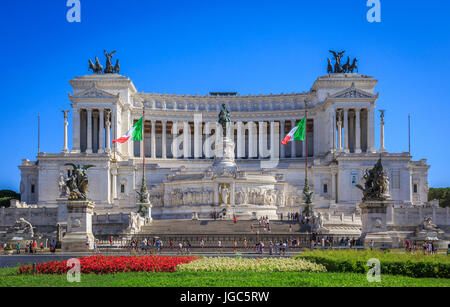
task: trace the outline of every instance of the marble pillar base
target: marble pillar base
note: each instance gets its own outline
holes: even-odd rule
[[[149,224],[151,223],[153,219],[152,218],[152,204],[150,203],[137,203],[137,206],[138,208],[145,207],[147,208],[144,216],[145,222],[145,224]]]
[[[390,200],[384,200],[382,201],[369,201],[362,203],[359,207],[361,208],[362,234],[361,238],[364,245],[369,246],[373,240],[375,246],[382,246],[393,247],[393,241],[391,236],[388,232],[387,227],[387,206],[391,206],[393,202]]]
[[[66,234],[62,240],[62,252],[85,252],[93,249],[95,240],[92,231],[92,218],[94,206],[94,203],[87,200],[85,201],[66,201],[67,211],[67,230]]]

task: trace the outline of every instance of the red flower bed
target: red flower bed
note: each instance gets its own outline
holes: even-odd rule
[[[158,256],[107,256],[95,255],[97,256],[83,257],[79,258],[81,269],[81,273],[92,273],[99,274],[125,272],[175,272],[177,265],[191,262],[192,261],[198,259],[197,257],[180,257]],[[54,261],[35,265],[37,274],[66,274],[74,265],[68,268],[66,259],[65,261]],[[19,267],[19,273],[32,273],[32,265],[28,265]]]

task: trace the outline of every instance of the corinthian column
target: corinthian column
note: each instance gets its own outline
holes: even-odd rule
[[[333,108],[330,108],[329,113],[329,129],[330,127],[329,134],[330,132],[329,139],[329,144],[330,152],[335,152],[336,148],[335,141],[336,137],[335,135],[336,127],[335,120],[336,116],[335,111]]]
[[[107,110],[106,115],[106,120],[105,124],[106,128],[105,127],[106,131],[106,151],[108,154],[111,150],[110,151],[111,136],[110,138],[111,123],[110,119],[111,115],[111,111],[109,110]]]
[[[375,130],[374,123],[374,107],[372,106],[370,106],[368,112],[367,126],[368,126],[367,132],[368,152],[372,152],[372,153],[376,152],[374,138],[374,128]]]
[[[103,154],[105,146],[104,135],[105,124],[104,123],[104,111],[105,110],[101,109],[99,111],[99,147],[98,152]]]
[[[258,145],[259,151],[259,158],[262,159],[268,157],[270,154],[267,149],[267,123],[264,121],[259,121],[259,139],[258,137],[259,143],[259,147]]]
[[[79,153],[80,151],[80,110],[78,109],[73,108],[73,128],[72,126],[73,131],[72,136],[73,140],[72,151],[74,153]]]
[[[194,114],[194,159],[198,159],[202,157],[202,115],[200,114]]]
[[[279,143],[280,145],[279,136],[279,127],[278,122],[272,121],[270,123],[270,157],[272,160],[277,159],[279,159]]]
[[[162,158],[165,159],[167,158],[167,153],[166,138],[166,126],[167,122],[168,121],[164,120],[162,122]]]
[[[291,141],[290,144],[291,142],[291,158],[296,158],[296,148],[295,144],[296,145],[295,141]],[[296,122],[295,120],[291,120],[291,129],[295,127],[296,126]]]
[[[258,135],[257,134],[256,123],[254,122],[249,122],[247,123],[248,131],[248,158],[256,158],[257,156],[257,147],[258,149],[257,143],[257,139]]]
[[[380,147],[379,151],[381,152],[385,152],[386,150],[384,144],[384,114],[385,110],[380,110]]]
[[[240,121],[236,123],[237,127],[237,158],[243,158],[243,157],[245,154],[245,138],[243,126],[243,123],[244,122]]]
[[[156,124],[156,120],[151,120],[151,158],[154,159],[156,158]]]
[[[340,110],[338,110],[337,113],[338,118],[337,123],[337,135],[338,133],[337,140],[338,140],[337,143],[338,151],[342,151],[343,147],[342,149],[342,111]]]
[[[348,114],[348,110],[346,107],[344,110],[344,152],[348,153],[349,151],[349,127]]]
[[[361,129],[360,118],[360,114],[361,110],[360,109],[356,109],[355,111],[356,115],[356,124],[355,139],[356,137],[355,144],[355,153],[361,153],[361,141],[360,143],[361,135]]]
[[[284,139],[285,135],[285,120],[280,120],[280,141]],[[281,158],[285,158],[285,145],[281,145],[280,150],[280,156]],[[278,146],[280,146],[279,143]]]
[[[186,159],[190,157],[190,137],[189,126],[189,122],[185,121],[183,123],[183,153],[184,157],[182,158]]]
[[[92,109],[87,109],[87,147],[86,152],[88,153],[92,153]]]
[[[68,121],[68,115],[69,110],[65,111],[62,111],[64,115],[64,136],[63,149],[62,151],[63,153],[67,153],[69,151],[68,148],[68,139],[67,135]]]

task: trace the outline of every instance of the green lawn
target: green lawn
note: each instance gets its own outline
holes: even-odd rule
[[[101,275],[90,274],[81,276],[81,283],[68,283],[65,275],[17,275],[17,268],[8,268],[0,270],[0,286],[32,286],[41,287],[64,286],[99,287],[108,286],[124,286],[128,287],[141,286],[147,287],[151,286],[160,287],[170,286],[177,287],[193,287],[197,286],[212,287],[230,287],[234,286],[259,287],[318,287],[326,286],[335,287],[352,286],[356,287],[363,286],[387,286],[392,287],[433,286],[450,287],[450,279],[420,278],[386,275],[381,275],[381,283],[369,283],[364,274],[350,273],[324,273],[270,272],[266,273],[242,272],[213,273],[209,272],[143,273],[125,273]]]

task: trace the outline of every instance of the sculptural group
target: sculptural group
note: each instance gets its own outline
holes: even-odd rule
[[[86,170],[95,166],[93,165],[86,165],[82,166],[80,165],[76,165],[72,163],[66,163],[65,166],[72,166],[73,170],[70,175],[66,182],[66,186],[69,192],[68,199],[71,200],[87,200],[87,194],[89,181],[87,175]]]
[[[359,72],[358,70],[357,63],[358,62],[357,58],[355,58],[353,60],[351,64],[350,56],[347,57],[347,61],[343,66],[341,63],[342,58],[345,51],[336,52],[331,50],[329,52],[333,54],[335,62],[334,67],[333,66],[330,59],[328,57],[327,61],[328,59],[327,73],[354,73],[354,71]]]
[[[115,51],[109,53],[104,50],[104,54],[106,58],[106,65],[104,70],[103,67],[100,63],[98,57],[95,57],[95,63],[93,63],[89,58],[89,65],[88,70],[92,70],[93,73],[100,74],[114,74],[112,73],[119,74],[120,72],[120,66],[119,61],[117,58],[116,63],[113,67],[112,60],[113,54],[117,52]]]
[[[382,201],[386,200],[390,198],[389,191],[389,180],[387,175],[383,169],[382,163],[380,158],[372,169],[365,171],[363,178],[365,182],[364,187],[359,184],[356,185],[356,187],[363,191],[363,202],[370,201]]]

